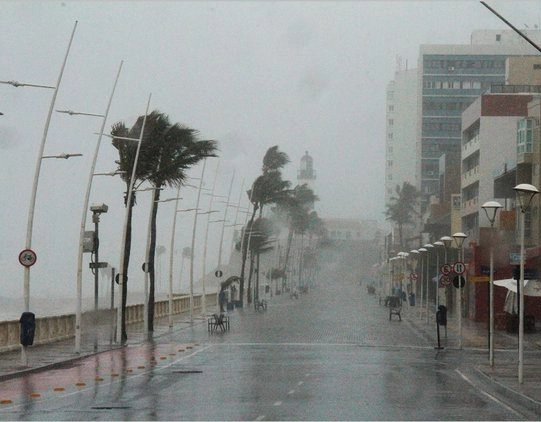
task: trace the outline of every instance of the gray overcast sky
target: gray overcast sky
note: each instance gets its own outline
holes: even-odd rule
[[[145,110],[148,95],[152,93],[151,108],[168,113],[172,121],[183,123],[199,130],[203,139],[218,139],[221,159],[216,192],[225,196],[235,169],[236,177],[231,200],[237,202],[243,178],[246,189],[260,171],[262,157],[269,146],[278,145],[293,161],[284,171],[285,177],[295,182],[299,161],[306,150],[313,156],[317,175],[316,192],[321,199],[316,208],[322,217],[341,217],[383,220],[385,87],[393,78],[397,55],[415,68],[420,44],[468,43],[473,29],[508,28],[477,1],[298,1],[190,2],[186,1],[1,1],[0,80],[15,80],[54,86],[75,20],[79,22],[55,108],[103,114],[120,61],[125,62],[106,127],[121,119],[129,125]],[[78,231],[85,187],[100,120],[93,118],[53,114],[45,153],[81,152],[84,158],[43,161],[38,192],[33,241],[39,262],[32,268],[31,297],[50,293],[74,294]],[[0,293],[22,297],[22,268],[16,259],[25,242],[28,206],[37,152],[52,91],[0,85],[0,138],[2,189],[0,212],[3,241],[0,250]],[[101,256],[118,267],[122,219],[122,183],[116,179],[96,176],[90,202],[106,202],[110,212],[101,218]],[[495,8],[520,28],[540,24],[540,1],[488,1]],[[149,205],[147,193],[140,193],[134,218],[139,246],[133,247],[131,274],[140,278]],[[160,205],[158,244],[169,245],[173,203]],[[113,171],[117,152],[104,140],[96,170]],[[182,214],[176,243],[179,250],[190,243],[192,216]],[[216,264],[217,238],[214,227],[209,248],[209,268]],[[217,159],[207,162],[206,185],[211,185]],[[193,192],[184,192],[184,207],[195,205]],[[85,263],[85,288],[91,289],[91,275]],[[197,177],[202,169],[197,166],[190,175]],[[164,192],[162,197],[171,197],[174,192]],[[168,265],[163,259],[163,274]]]

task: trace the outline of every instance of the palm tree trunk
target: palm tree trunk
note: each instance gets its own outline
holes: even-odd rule
[[[287,269],[289,261],[289,257],[291,249],[292,242],[293,236],[293,229],[290,225],[289,229],[287,243],[285,256],[284,261],[283,273],[284,275],[282,278],[282,287],[284,283],[284,277],[288,276],[287,275]]]
[[[133,208],[135,201],[135,193],[132,193],[132,199],[130,202],[131,206],[128,212],[128,217],[126,235],[126,241],[124,246],[125,250],[124,256],[123,269],[124,281],[123,279],[124,287],[122,290],[122,301],[121,305],[122,309],[121,334],[121,342],[123,343],[127,342],[126,320],[127,292],[128,288],[128,270],[130,257],[131,247],[132,224],[132,220]],[[127,193],[124,199],[126,207],[127,205]],[[126,189],[129,190],[129,184]]]
[[[252,303],[252,294],[251,283],[253,274],[254,266],[254,257],[252,252],[250,252],[250,259],[249,274],[247,292],[247,303],[250,304]]]
[[[255,203],[254,206],[251,218],[243,234],[242,257],[240,277],[239,296],[241,307],[243,307],[244,293],[244,283],[245,269],[247,257],[248,247],[249,239],[246,239],[246,234],[249,230],[247,229],[250,228],[250,231],[257,211],[257,206]],[[248,298],[249,296],[249,290],[248,292]]]
[[[160,186],[155,186],[153,193],[153,202],[151,224],[151,234],[148,263],[149,277],[148,315],[148,326],[149,332],[153,332],[154,313],[155,303],[155,262],[156,240],[156,236],[158,203],[160,196]]]

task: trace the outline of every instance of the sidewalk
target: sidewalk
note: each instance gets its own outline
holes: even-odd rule
[[[488,322],[476,322],[462,317],[462,351],[474,351],[487,357],[484,363],[478,363],[469,368],[468,373],[472,378],[470,381],[507,403],[517,403],[540,417],[541,411],[541,327],[537,327],[535,333],[524,333],[523,356],[523,384],[518,384],[518,333],[509,333],[504,330],[495,330],[494,337],[494,367],[489,366],[488,335]],[[431,316],[427,325],[425,312],[420,316],[418,307],[408,307],[405,313],[405,320],[413,325],[422,337],[437,345],[437,332],[435,322],[435,317]],[[459,347],[458,324],[455,318],[448,314],[447,327],[447,338],[445,338],[445,327],[440,327],[440,344],[445,350],[460,352]]]
[[[0,381],[16,377],[24,373],[35,372],[47,368],[51,368],[64,363],[77,360],[98,353],[123,347],[110,341],[110,331],[106,328],[100,334],[96,352],[94,348],[95,339],[93,334],[82,335],[80,353],[75,353],[75,342],[74,338],[53,343],[30,346],[27,349],[28,366],[23,365],[20,349],[12,351],[0,353]],[[145,342],[144,328],[142,323],[127,325],[127,346]],[[153,338],[170,333],[168,317],[155,319]],[[183,326],[188,327],[190,323],[188,313],[174,315],[174,331],[178,331]],[[207,322],[206,317],[194,313],[193,319],[195,325]],[[214,312],[212,306],[207,312]]]

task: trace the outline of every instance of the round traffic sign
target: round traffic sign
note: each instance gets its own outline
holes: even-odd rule
[[[215,276],[218,278],[222,277],[223,276],[223,272],[220,270],[216,270],[215,272]]]
[[[452,268],[450,264],[443,264],[440,268],[441,273],[445,275],[447,275],[451,273]]]
[[[409,275],[410,280],[417,280],[418,278],[418,274],[414,272],[410,273],[410,277]]]
[[[464,263],[459,261],[453,264],[453,271],[457,274],[462,274],[465,272],[466,268]]]
[[[30,267],[30,266],[34,265],[37,259],[36,253],[33,250],[29,249],[25,249],[20,252],[19,256],[19,260],[20,264],[26,267]]]
[[[449,276],[447,275],[442,275],[440,279],[440,284],[445,287],[449,285],[451,282],[451,280]]]
[[[456,275],[453,279],[453,284],[455,288],[459,288],[459,286],[460,284],[460,288],[462,288],[466,285],[465,284],[466,281],[464,277],[460,275]]]

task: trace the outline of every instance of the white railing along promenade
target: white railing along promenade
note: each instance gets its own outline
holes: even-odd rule
[[[40,318],[36,318],[36,329],[34,339],[34,345],[50,343],[67,339],[74,337],[75,333],[75,314],[65,314]],[[12,320],[0,322],[0,353],[12,350],[17,350],[20,346],[20,327],[19,320]],[[126,324],[130,324],[139,323],[144,321],[144,304],[135,304],[126,306]],[[173,298],[172,314],[180,314],[185,312],[189,312],[189,305],[190,297],[186,295]],[[167,317],[169,313],[169,300],[155,301],[155,310],[154,314],[155,318],[160,318]],[[207,304],[217,303],[217,293],[210,293],[205,295]],[[83,314],[83,325],[87,325],[92,323],[92,312],[87,312]],[[194,309],[201,309],[202,295],[194,295]],[[104,309],[99,311],[104,317],[112,311]],[[114,311],[116,316],[116,309]]]

